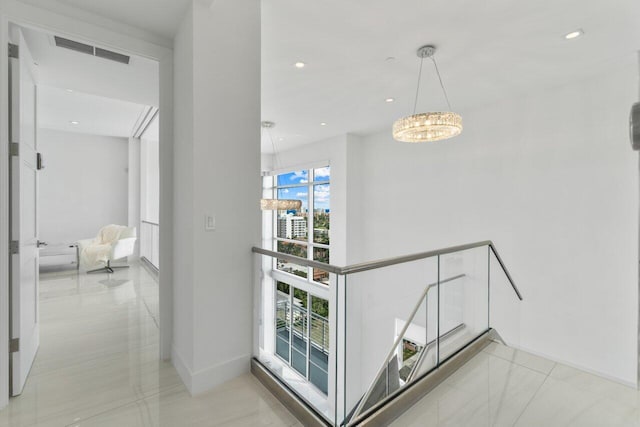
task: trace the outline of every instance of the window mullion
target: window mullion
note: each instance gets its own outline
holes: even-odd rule
[[[290,316],[289,321],[290,321],[289,326],[289,366],[293,366],[292,356],[293,356],[292,348],[293,346],[293,336],[294,320],[293,301],[294,287],[289,284],[289,312]]]
[[[308,233],[307,240],[308,248],[307,252],[307,256],[309,260],[313,260],[313,236],[314,230],[313,217],[315,201],[313,190],[313,169],[309,169],[308,173],[311,178],[308,187],[308,207],[309,209],[307,221]],[[308,271],[308,279],[313,282],[314,273],[313,268],[309,266]]]
[[[311,368],[310,364],[311,354],[311,299],[312,297],[310,293],[307,293],[307,332],[307,367],[306,371],[308,381],[310,378],[310,368]]]

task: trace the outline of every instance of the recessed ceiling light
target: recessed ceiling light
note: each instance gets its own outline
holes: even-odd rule
[[[584,33],[585,32],[581,29],[578,29],[576,30],[566,34],[564,37],[565,37],[565,39],[569,40],[577,38],[583,35]]]
[[[306,64],[304,62],[300,62],[300,61],[294,64],[296,68],[300,69],[305,67]]]
[[[66,89],[66,92],[72,93],[74,91],[71,89]]]
[[[328,124],[325,122],[321,122],[320,124],[321,126],[325,126]]]
[[[70,121],[70,124],[74,125],[78,125],[79,123],[79,121]]]
[[[285,138],[281,137],[279,137],[278,140],[279,141],[281,142],[285,140]]]
[[[390,98],[386,98],[385,101],[387,103],[391,103],[395,101],[395,99],[391,97]]]

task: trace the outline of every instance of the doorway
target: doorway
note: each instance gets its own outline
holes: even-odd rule
[[[159,66],[157,61],[131,55],[53,33],[12,25],[10,29],[9,77],[11,106],[11,251],[9,390],[12,396],[22,395],[30,377],[86,360],[120,353],[121,346],[108,346],[121,319],[130,324],[143,317],[144,328],[155,326],[157,338],[155,354],[160,355],[158,262],[159,246]],[[101,309],[113,302],[113,313],[101,313]],[[116,309],[127,304],[131,310],[121,313]],[[129,328],[119,341],[130,339]],[[62,329],[56,323],[67,323]]]

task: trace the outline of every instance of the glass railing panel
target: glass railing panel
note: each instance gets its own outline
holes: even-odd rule
[[[345,359],[346,378],[345,403],[348,418],[354,419],[392,395],[397,393],[409,383],[414,372],[421,368],[427,371],[435,367],[436,352],[428,347],[429,332],[436,334],[438,320],[436,295],[431,288],[437,284],[437,260],[433,258],[420,260],[352,274],[348,276],[345,298],[346,302],[346,351],[350,356]]]
[[[519,305],[513,295],[519,294],[486,243],[482,242],[394,259],[343,268],[327,265],[328,286],[305,278],[281,266],[281,254],[257,255],[256,267],[261,271],[256,277],[257,325],[255,356],[302,399],[336,427],[360,421],[452,357],[492,327],[498,327],[507,342],[514,342],[519,336]],[[310,260],[286,260],[288,266],[299,265],[299,269],[311,272],[318,267]],[[299,250],[295,246],[286,248],[290,254]]]
[[[290,311],[288,298],[284,300],[280,300],[281,295],[278,295],[278,299],[276,307],[276,354],[284,360],[288,362],[290,359],[290,342],[291,336]]]
[[[277,248],[278,252],[296,256],[302,258],[307,258],[307,249],[306,245],[291,242],[277,241]],[[301,265],[297,263],[282,259],[278,259],[276,268],[280,270],[306,279],[308,275],[308,267]]]
[[[440,341],[439,348],[439,359],[441,363],[489,329],[489,301],[488,285],[489,275],[488,264],[489,260],[487,247],[479,247],[462,251],[439,256],[440,285],[438,288]],[[457,280],[446,283],[443,281],[450,277],[461,277]]]
[[[292,352],[291,363],[292,367],[303,376],[307,377],[308,344],[309,346],[308,333],[308,327],[307,310],[301,306],[292,305],[292,327],[293,325],[291,348]]]

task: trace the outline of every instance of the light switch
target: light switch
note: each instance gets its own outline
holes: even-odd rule
[[[211,231],[215,230],[215,216],[208,214],[206,214],[205,217],[205,231]]]

